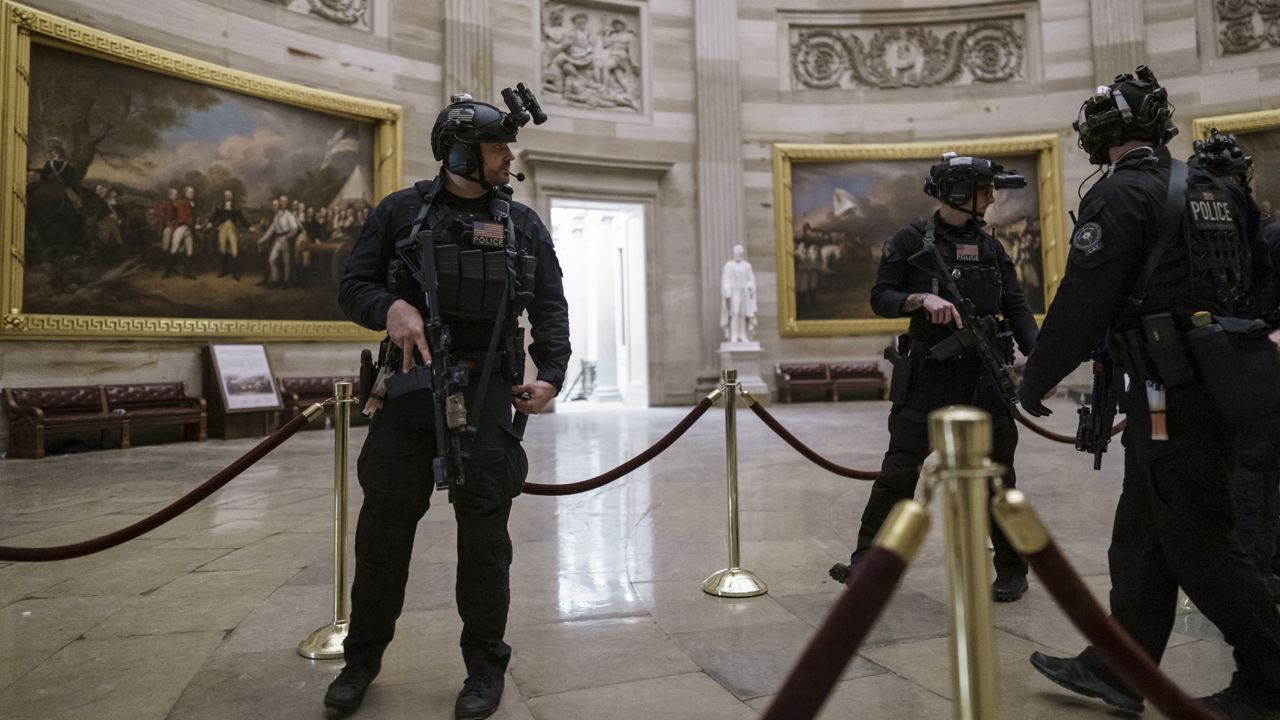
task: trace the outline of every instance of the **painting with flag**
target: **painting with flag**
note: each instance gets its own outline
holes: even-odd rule
[[[780,332],[784,335],[882,334],[905,328],[905,320],[878,318],[870,306],[870,294],[885,241],[908,223],[927,220],[938,204],[921,190],[931,164],[946,151],[992,158],[1039,181],[1016,193],[998,190],[996,202],[986,214],[987,227],[1010,255],[1034,312],[1043,313],[1052,293],[1049,281],[1065,259],[1061,241],[1065,228],[1061,207],[1057,137],[1046,135],[994,140],[862,145],[774,145],[775,227]]]
[[[59,41],[35,31],[20,60],[24,73],[7,79],[30,112],[0,118],[6,134],[30,139],[16,162],[23,178],[5,191],[26,200],[25,211],[17,216],[4,204],[7,249],[0,270],[9,279],[0,290],[13,319],[0,328],[0,335],[136,337],[211,336],[317,338],[353,334],[336,301],[336,285],[361,224],[380,195],[402,181],[398,106],[307,88],[185,58],[33,10]]]

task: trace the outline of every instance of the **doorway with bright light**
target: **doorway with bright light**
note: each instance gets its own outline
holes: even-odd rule
[[[573,350],[564,385],[557,401],[557,411],[619,407],[647,407],[649,398],[648,375],[645,263],[645,208],[644,204],[557,198],[551,200],[551,229],[563,274],[565,293],[569,306],[570,338]]]

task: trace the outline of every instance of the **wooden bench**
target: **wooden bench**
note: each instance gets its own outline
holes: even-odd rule
[[[810,393],[821,392],[825,398],[831,398],[833,391],[829,368],[826,363],[788,363],[776,365],[776,372],[778,384],[779,399],[783,402],[789,403],[793,402],[793,394],[797,389],[803,393]]]
[[[51,433],[76,433],[95,430],[100,431],[102,444],[105,448],[108,432],[120,432],[121,448],[128,448],[130,444],[129,435],[130,420],[125,414],[109,412],[103,385],[25,388],[5,388],[3,392],[8,411],[10,432],[8,453],[9,457],[39,459],[45,456],[45,437]]]
[[[282,377],[277,380],[284,407],[282,422],[287,422],[314,403],[323,402],[334,396],[334,386],[336,382],[344,381],[352,383],[352,397],[359,397],[359,378],[355,376],[322,376],[318,377]],[[353,425],[369,423],[368,419],[353,402],[350,418]],[[323,428],[323,423],[312,423],[306,427]],[[331,413],[333,409],[326,409],[326,413]]]
[[[131,427],[166,425],[182,425],[184,429],[183,439],[190,441],[203,441],[207,439],[206,403],[203,398],[187,397],[184,382],[105,385],[104,391],[109,412],[121,415],[129,421]]]
[[[842,396],[847,398],[855,396],[879,400],[887,398],[888,386],[887,378],[876,361],[868,362],[834,363],[829,366],[832,383],[833,401],[839,401]]]
[[[781,363],[776,366],[777,383],[780,402],[792,403],[796,393],[813,395],[819,393],[826,399],[833,401],[856,396],[882,399],[886,397],[888,385],[887,379],[876,361],[864,362],[834,363]]]

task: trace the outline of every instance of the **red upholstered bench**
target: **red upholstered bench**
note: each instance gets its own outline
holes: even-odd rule
[[[344,381],[352,383],[352,397],[359,397],[359,378],[355,376],[322,376],[320,377],[281,377],[278,381],[284,408],[281,422],[287,422],[314,403],[322,402],[334,396],[334,386],[336,382]],[[353,403],[350,416],[352,424],[367,424],[370,420]],[[313,423],[307,426],[316,428],[323,427],[322,423]]]
[[[791,403],[793,399],[793,391],[798,390],[812,393],[820,390],[825,398],[831,397],[833,391],[828,365],[824,363],[788,363],[776,365],[776,372],[778,383],[779,397],[782,402]]]
[[[855,396],[884,399],[887,393],[887,379],[876,361],[868,362],[834,363],[829,366],[833,389],[833,400],[840,400],[842,395],[847,398]]]
[[[129,420],[125,415],[109,413],[103,386],[95,385],[27,388],[5,388],[3,392],[8,411],[10,431],[8,455],[15,458],[42,458],[45,454],[44,442],[47,433],[73,433],[99,429],[104,448],[108,432],[120,432],[122,448],[129,448]]]
[[[187,397],[183,382],[105,385],[104,389],[108,409],[111,413],[122,415],[129,420],[131,427],[159,425],[182,425],[184,429],[184,440],[202,441],[207,438],[206,402],[203,398]]]

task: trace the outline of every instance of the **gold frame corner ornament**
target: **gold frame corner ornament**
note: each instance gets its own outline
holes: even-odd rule
[[[862,335],[886,335],[905,331],[908,320],[876,318],[859,319],[797,320],[792,203],[792,167],[795,163],[833,161],[874,161],[934,159],[949,151],[986,157],[1037,154],[1038,185],[1040,196],[1041,242],[1046,308],[1050,304],[1065,271],[1067,252],[1066,214],[1063,200],[1060,133],[901,143],[823,144],[775,143],[773,150],[775,239],[780,336],[786,337]]]
[[[1206,139],[1211,129],[1215,128],[1224,133],[1232,133],[1243,134],[1271,130],[1280,129],[1280,109],[1265,110],[1203,117],[1193,119],[1192,130],[1195,139]]]
[[[0,225],[6,247],[0,255],[0,301],[8,311],[0,322],[0,339],[82,340],[167,339],[366,341],[377,335],[348,321],[308,321],[33,314],[22,313],[25,230],[25,184],[31,44],[35,42],[225,90],[374,124],[374,195],[380,198],[399,188],[403,181],[403,109],[399,105],[349,96],[245,72],[190,57],[115,35],[9,0],[3,1],[3,25],[0,29],[0,76],[3,80],[3,105],[0,109]]]

